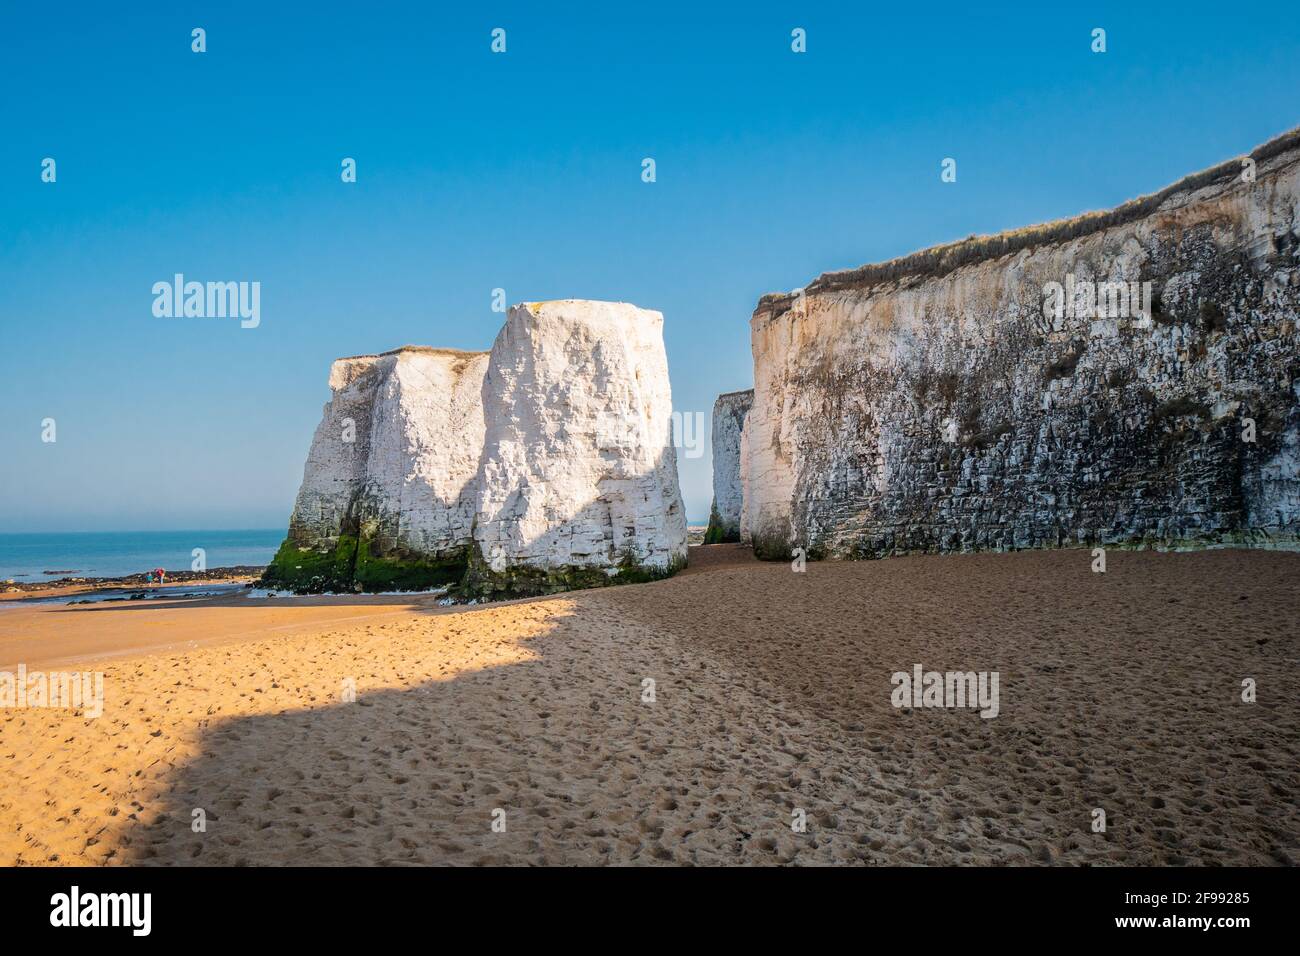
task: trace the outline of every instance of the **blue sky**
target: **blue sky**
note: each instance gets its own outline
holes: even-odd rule
[[[432,3],[279,5],[225,2],[5,7],[0,15],[0,408],[0,531],[274,527],[286,525],[334,357],[414,344],[486,350],[503,320],[490,307],[493,288],[503,287],[510,302],[572,297],[621,300],[662,311],[676,409],[709,413],[716,394],[753,384],[747,319],[761,293],[798,287],[821,272],[889,258],[940,242],[1111,206],[1243,151],[1300,122],[1300,19],[1293,4],[907,4],[635,4],[622,14],[604,5],[486,5],[476,12],[445,12]],[[260,281],[262,322],[256,330],[228,320],[155,319],[151,286],[179,271],[194,279]],[[706,518],[711,493],[708,456],[679,462],[689,516]],[[340,182],[341,158],[357,159],[358,183]],[[489,52],[492,28],[507,30],[507,54]],[[791,53],[790,30],[806,28],[808,53]],[[939,181],[942,158],[958,160],[957,183]],[[207,53],[190,52],[192,27],[207,29]],[[1107,29],[1107,53],[1090,52],[1092,28]],[[56,158],[57,183],[41,183],[41,160]],[[642,158],[656,159],[657,183],[641,182]],[[44,418],[57,420],[57,443],[40,441]]]

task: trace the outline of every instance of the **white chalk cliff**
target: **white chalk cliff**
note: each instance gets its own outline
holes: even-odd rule
[[[385,377],[375,395],[365,480],[356,503],[361,530],[374,541],[377,552],[444,556],[471,540],[477,498],[475,482],[485,427],[481,392],[488,361],[487,353],[408,349],[400,352],[391,372]]]
[[[313,439],[290,526],[290,537],[308,545],[334,545],[341,534],[367,521],[378,550],[436,554],[466,545],[470,538],[476,500],[473,480],[477,472],[484,430],[481,390],[489,354],[409,346],[381,354],[338,359],[330,369],[329,384],[332,394]]]
[[[686,529],[671,438],[671,397],[660,314],[625,304],[569,300],[514,306],[490,354],[414,347],[335,361],[330,372],[331,397],[312,443],[286,541],[266,575],[268,583],[310,590],[459,584],[477,594],[536,593],[615,580],[640,580],[670,574],[686,562]]]
[[[1225,543],[1294,546],[1300,527],[1300,133],[1291,132],[1252,152],[1115,210],[931,249],[892,262],[822,276],[797,293],[764,296],[750,320],[756,393],[745,436],[745,523],[761,556],[779,557],[800,546],[816,557],[874,557],[893,553],[1107,544],[1166,547]],[[1106,295],[1108,282],[1139,292],[1128,312]],[[1148,314],[1140,314],[1141,289],[1151,292]],[[1062,287],[1073,292],[1058,315]]]
[[[514,306],[493,347],[483,390],[484,407],[509,413],[488,415],[475,539],[490,570],[563,575],[586,569],[612,574],[624,566],[667,572],[686,563],[686,527],[671,436],[672,405],[660,314],[623,303],[568,300]]]
[[[744,431],[755,393],[750,389],[720,395],[715,402],[712,415],[713,501],[705,543],[740,542],[743,505],[742,467],[742,447]]]

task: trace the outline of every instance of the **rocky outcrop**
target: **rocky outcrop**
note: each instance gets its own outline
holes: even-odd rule
[[[880,265],[822,276],[797,293],[765,296],[750,320],[756,392],[746,434],[745,522],[760,556],[780,557],[801,546],[813,557],[874,557],[903,552],[1025,548],[1097,544],[1169,547],[1223,543],[1291,545],[1300,529],[1300,356],[1296,316],[1300,306],[1300,136],[1293,132],[1230,162],[1106,213],[941,247]]]
[[[338,360],[330,370],[331,397],[313,441],[286,542],[264,576],[266,584],[300,590],[388,590],[454,584],[465,593],[480,596],[536,593],[669,575],[686,562],[686,529],[671,438],[671,400],[660,315],[625,304],[571,301],[516,305],[489,354],[409,347],[380,355]]]
[[[443,584],[461,579],[466,566],[477,501],[476,479],[484,435],[482,388],[489,354],[409,346],[382,354],[341,359],[333,364],[330,375],[331,400],[326,405],[311,446],[285,544],[265,575],[269,584],[316,590],[351,588],[374,590]]]
[[[476,504],[476,478],[485,428],[482,388],[489,357],[484,353],[466,353],[449,350],[406,350],[378,390],[374,406],[366,479],[354,506],[362,533],[379,555],[417,556],[440,561],[458,558],[472,538]]]
[[[709,523],[705,536],[705,544],[741,541],[741,520],[743,505],[743,496],[741,472],[741,445],[745,425],[753,400],[753,389],[721,394],[715,402],[712,420],[713,499]]]
[[[739,481],[741,492],[741,505],[739,521],[739,533],[741,543],[752,544],[751,524],[749,519],[750,481],[750,463],[752,459],[750,448],[752,431],[748,414],[744,426],[741,432],[739,452]],[[752,413],[752,397],[750,410]]]
[[[662,315],[626,304],[567,300],[514,306],[495,342],[483,390],[485,408],[509,411],[489,415],[483,459],[476,539],[482,559],[472,571],[479,590],[539,591],[616,576],[636,578],[670,573],[686,563],[686,526],[671,435],[671,395],[662,336]]]

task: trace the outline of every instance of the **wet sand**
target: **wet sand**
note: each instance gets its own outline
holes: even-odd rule
[[[785,564],[759,564],[736,546],[692,548],[692,566],[673,580],[472,608],[437,606],[435,598],[355,597],[26,607],[0,610],[0,661],[75,669],[79,661],[105,673],[105,714],[96,720],[53,709],[0,710],[0,862],[7,864],[657,864],[1297,864],[1300,860],[1299,554],[1233,551],[1168,554],[1110,552],[1107,574],[1091,574],[1088,551],[908,558],[856,563],[810,563],[801,575]],[[893,708],[890,675],[919,663],[927,670],[998,671],[1001,713],[988,721],[971,709]],[[1242,678],[1257,682],[1258,702],[1241,702]],[[1106,832],[1092,833],[1094,809],[1106,810]],[[802,810],[807,832],[791,830]]]

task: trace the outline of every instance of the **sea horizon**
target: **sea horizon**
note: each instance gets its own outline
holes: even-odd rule
[[[115,578],[161,567],[170,572],[191,571],[196,560],[195,549],[201,549],[205,569],[238,566],[266,566],[285,537],[284,527],[240,529],[190,529],[157,531],[0,532],[0,581],[27,583],[56,580],[61,577]]]

